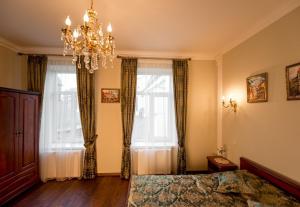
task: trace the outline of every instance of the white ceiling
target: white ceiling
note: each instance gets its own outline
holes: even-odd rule
[[[116,39],[117,49],[121,51],[136,52],[153,52],[179,54],[196,54],[200,56],[212,57],[238,43],[263,27],[300,5],[300,0],[94,0],[94,6],[99,15],[100,20],[104,23],[111,22],[113,26],[113,34]],[[0,36],[9,41],[23,48],[59,48],[63,46],[60,40],[60,30],[67,15],[71,17],[73,25],[82,23],[81,17],[90,4],[90,0],[1,0],[0,7]]]

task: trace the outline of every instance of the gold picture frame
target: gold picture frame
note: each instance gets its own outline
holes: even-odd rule
[[[101,102],[104,103],[119,103],[120,101],[120,89],[112,88],[102,88],[101,91]]]
[[[290,65],[286,67],[286,82],[287,96],[287,100],[300,100],[300,63],[295,63],[297,64]]]
[[[268,73],[263,73],[248,77],[246,81],[247,83],[247,101],[248,103],[252,103],[267,102],[268,100]]]

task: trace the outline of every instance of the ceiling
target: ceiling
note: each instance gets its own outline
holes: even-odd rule
[[[285,14],[300,5],[300,0],[94,0],[94,6],[99,15],[100,21],[105,24],[111,22],[113,26],[113,33],[115,37],[118,51],[138,52],[153,52],[179,54],[196,54],[200,56],[212,57],[238,43]],[[64,21],[67,15],[70,15],[73,25],[81,24],[83,14],[90,4],[90,0],[1,0],[0,15],[0,37],[5,39],[23,48],[61,48],[60,30],[64,25]]]

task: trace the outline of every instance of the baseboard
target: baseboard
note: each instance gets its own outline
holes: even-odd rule
[[[206,174],[211,173],[207,170],[189,170],[185,172],[187,173],[185,174]],[[114,176],[114,177],[119,176],[122,174],[120,173],[97,173],[97,176],[101,177],[105,177]]]
[[[97,176],[101,177],[110,176],[120,176],[120,173],[97,173]]]

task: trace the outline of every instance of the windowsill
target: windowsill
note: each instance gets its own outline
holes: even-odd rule
[[[52,148],[48,150],[50,151],[46,151],[50,153],[62,152],[67,151],[65,152],[76,151],[81,151],[86,149],[83,147],[74,147],[72,148]]]
[[[178,147],[175,145],[132,145],[131,148],[134,149],[174,149]]]

